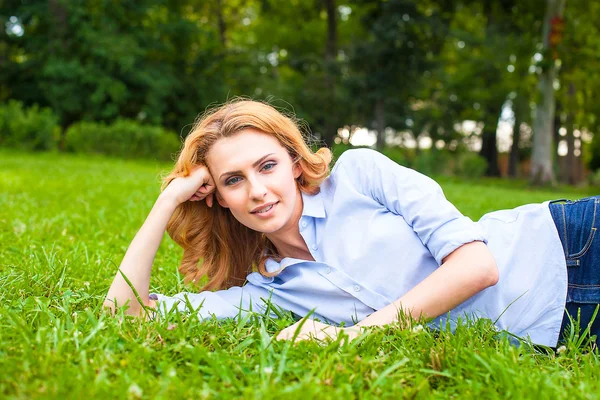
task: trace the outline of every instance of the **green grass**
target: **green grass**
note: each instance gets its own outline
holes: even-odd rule
[[[597,398],[600,394],[598,353],[577,345],[575,336],[561,353],[537,351],[530,346],[513,347],[505,337],[498,336],[488,321],[470,322],[453,333],[414,329],[400,330],[397,325],[374,330],[350,344],[305,342],[295,346],[271,340],[277,331],[293,321],[287,316],[281,320],[251,318],[247,320],[198,322],[196,318],[174,315],[168,320],[143,322],[132,318],[114,318],[101,311],[101,303],[129,243],[144,220],[159,191],[159,177],[170,165],[93,157],[50,154],[16,154],[0,150],[0,397],[5,398],[275,398],[480,398]],[[488,211],[561,197],[578,198],[592,193],[568,188],[540,191],[528,190],[524,182],[478,181],[471,184],[447,178],[441,182],[447,195],[461,210],[475,220]],[[157,253],[152,282],[153,289],[170,295],[184,289],[176,268],[182,251],[168,238]]]

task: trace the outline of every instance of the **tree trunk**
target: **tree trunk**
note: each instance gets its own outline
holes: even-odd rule
[[[50,55],[60,54],[60,52],[67,51],[68,47],[67,41],[68,35],[68,11],[65,5],[60,0],[48,0],[48,11],[50,16],[51,26],[50,24],[49,35],[50,37],[48,41]],[[73,122],[77,117],[70,115],[60,114],[60,123],[61,127],[59,135],[58,146],[59,150],[64,151],[66,146],[66,133],[67,129]],[[56,102],[57,100],[48,98],[50,103]]]
[[[533,127],[533,147],[531,171],[531,183],[537,185],[550,183],[555,185],[555,178],[552,166],[554,157],[553,151],[553,126],[555,110],[555,100],[553,83],[556,78],[557,72],[549,44],[549,39],[551,20],[556,17],[562,17],[565,3],[565,0],[548,0],[546,13],[543,30],[543,43],[545,68],[540,76],[538,86],[541,100],[537,103],[535,119]]]
[[[558,160],[558,150],[561,138],[560,129],[562,126],[561,116],[562,112],[562,106],[560,102],[556,102],[554,120],[552,126],[552,140],[553,146],[552,150],[553,160]],[[555,179],[561,180],[565,173],[558,168],[558,176],[555,176]],[[552,163],[553,170],[556,174],[556,162]]]
[[[563,172],[563,182],[568,184],[573,185],[577,183],[576,173],[576,169],[574,151],[575,139],[573,133],[574,129],[573,118],[572,114],[569,112],[567,117],[566,126],[566,131],[567,153],[565,156],[565,169]]]
[[[519,151],[520,133],[520,128],[522,120],[523,110],[520,106],[522,102],[521,96],[517,94],[517,97],[513,103],[514,123],[512,139],[513,141],[511,147],[509,159],[508,175],[513,178],[517,178],[519,174],[518,170],[520,159]]]
[[[574,149],[575,151],[574,121],[573,108],[575,105],[575,87],[573,83],[570,83],[568,89],[568,105],[566,125],[566,130],[567,152],[565,162],[565,182],[571,185],[575,185],[578,179],[578,175],[576,169]]]
[[[376,148],[380,151],[384,149],[385,145],[385,107],[383,98],[379,97],[375,103],[375,117],[376,121],[377,137]]]
[[[497,135],[498,121],[499,120],[489,116],[499,116],[501,112],[502,106],[498,107],[491,107],[487,109],[488,116],[485,122],[482,133],[482,146],[480,151],[480,155],[485,158],[488,164],[486,172],[486,176],[500,176],[500,172],[498,166]]]
[[[335,0],[325,0],[327,16],[327,34],[325,54],[325,88],[326,92],[325,101],[325,124],[323,138],[326,144],[331,147],[337,134],[336,119],[335,89],[336,83],[336,64],[337,42],[337,32],[336,9]]]
[[[68,12],[64,5],[58,0],[48,0],[48,9],[49,13],[52,17],[51,22],[50,34],[54,40],[50,40],[48,44],[57,43],[49,49],[51,53],[58,49],[64,48],[62,41],[64,41],[67,33]]]
[[[490,176],[500,176],[498,165],[497,134],[498,120],[502,110],[502,105],[505,101],[505,97],[499,98],[498,93],[494,93],[491,99],[487,101],[485,106],[486,116],[484,122],[484,127],[482,133],[482,146],[480,151],[480,155],[487,160],[487,167],[485,175]],[[483,1],[484,13],[487,19],[486,26],[486,38],[490,38],[495,35],[496,23],[496,19],[498,14],[497,3],[492,1]],[[496,67],[491,63],[486,63],[483,73],[492,86],[494,81],[498,81],[500,76]]]
[[[562,125],[561,117],[562,111],[562,105],[560,101],[556,101],[555,106],[554,118],[552,126],[552,140],[553,146],[552,153],[555,157],[558,153],[558,149],[561,137],[560,133],[560,129]]]
[[[226,47],[226,27],[224,19],[222,4],[222,0],[216,0],[216,6],[217,20],[219,32],[219,36],[221,43],[224,48]]]

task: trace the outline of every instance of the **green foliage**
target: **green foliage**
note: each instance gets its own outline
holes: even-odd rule
[[[487,161],[477,153],[464,150],[453,152],[445,150],[421,150],[416,156],[412,150],[396,146],[391,146],[383,149],[382,153],[398,164],[414,169],[429,176],[441,176],[441,175],[462,177],[469,179],[477,179],[484,175],[487,165]],[[349,144],[340,143],[333,146],[332,150],[335,160],[345,151],[356,147]]]
[[[412,164],[412,168],[428,176],[441,175],[452,175],[451,164],[452,154],[445,150],[436,150],[431,149],[427,150],[422,150],[415,158]]]
[[[600,134],[598,134],[593,136],[591,143],[585,145],[584,150],[588,151],[587,152],[586,159],[588,167],[593,171],[596,171],[600,169]]]
[[[353,149],[364,148],[368,148],[370,147],[362,146],[354,146],[348,143],[335,143],[331,149],[333,156],[333,160],[336,161],[341,155],[343,153],[348,150]]]
[[[409,158],[408,156],[409,150],[405,148],[402,148],[398,146],[392,146],[383,148],[382,153],[397,163],[404,166],[409,166],[410,164]]]
[[[455,175],[466,178],[470,179],[474,179],[479,178],[483,176],[487,168],[487,162],[485,158],[476,153],[472,152],[466,152],[466,151],[458,154],[455,160],[455,164],[454,171]]]
[[[588,179],[588,183],[592,186],[596,187],[600,187],[600,169],[597,169],[595,170],[589,174]]]
[[[23,103],[11,99],[7,104],[0,105],[0,147],[7,147],[33,151],[54,150],[57,146],[57,141],[60,131],[57,118],[49,108],[40,108],[36,105],[28,108],[23,108]]]
[[[156,126],[143,125],[135,121],[127,120],[118,120],[112,124],[107,124],[91,122],[81,122],[74,124],[66,131],[66,150],[74,152],[95,153],[127,158],[152,158],[160,160],[172,160],[172,155],[178,151],[181,145],[175,134]]]
[[[397,163],[404,166],[409,166],[409,158],[407,155],[407,149],[396,146],[392,147],[387,147],[383,149],[382,153]],[[331,149],[335,160],[337,160],[342,153],[348,150],[353,149],[360,148],[363,146],[352,146],[351,144],[343,143],[337,143]]]
[[[218,40],[216,25],[201,19],[213,10],[190,1],[173,1],[166,3],[146,0],[111,2],[92,0],[88,1],[37,1],[0,3],[0,14],[3,27],[8,15],[16,19],[23,31],[23,36],[8,35],[4,28],[0,31],[0,101],[6,97],[20,99],[28,105],[35,103],[52,107],[64,128],[79,120],[113,121],[119,118],[141,119],[150,124],[163,124],[172,129],[181,130],[183,121],[191,122],[200,111],[215,99],[223,100],[229,89],[223,86],[224,77],[229,68],[216,63],[222,59],[222,45]]]
[[[531,108],[540,72],[556,55],[561,65],[556,93],[560,119],[589,132],[598,131],[600,95],[598,23],[593,17],[600,9],[600,3],[575,0],[566,2],[563,40],[553,53],[539,57],[545,2],[492,1],[374,0],[352,0],[331,8],[333,0],[276,2],[272,0],[186,1],[157,2],[153,0],[99,1],[9,1],[0,4],[0,102],[16,99],[29,106],[36,104],[53,109],[63,129],[81,120],[109,123],[121,118],[131,119],[185,133],[192,122],[205,108],[237,95],[274,100],[277,106],[293,112],[308,123],[315,135],[329,144],[339,126],[374,127],[379,124],[415,141],[427,136],[454,152],[454,143],[463,140],[462,122],[474,121],[486,140],[483,147],[486,159],[493,160],[497,150],[494,135],[503,106],[510,104],[519,122],[531,126]],[[417,167],[432,170],[429,161],[419,160]]]
[[[344,143],[337,143],[333,145],[331,149],[333,156],[334,161],[338,159],[345,151],[355,148],[355,147],[350,144]]]

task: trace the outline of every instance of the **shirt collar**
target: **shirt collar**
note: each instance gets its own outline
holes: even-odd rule
[[[303,201],[303,210],[302,215],[317,218],[325,218],[326,214],[322,196],[320,190],[317,194],[311,195],[301,192]]]

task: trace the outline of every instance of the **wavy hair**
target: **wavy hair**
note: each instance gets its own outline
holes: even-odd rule
[[[204,201],[196,202],[187,201],[177,207],[167,226],[167,231],[171,238],[184,249],[179,271],[184,275],[185,281],[197,284],[204,275],[209,280],[200,290],[217,290],[243,284],[247,275],[255,269],[264,276],[273,276],[279,272],[267,273],[264,262],[270,257],[279,259],[276,249],[263,233],[251,230],[236,220],[228,209],[222,208],[215,200],[212,207],[208,207]],[[328,148],[321,148],[314,153],[304,140],[301,130],[302,125],[295,117],[284,115],[271,106],[262,102],[244,99],[234,99],[225,104],[207,111],[197,119],[180,152],[173,171],[163,179],[162,190],[175,178],[188,176],[194,165],[206,165],[207,152],[217,140],[232,136],[247,128],[252,128],[276,138],[301,168],[301,174],[296,180],[300,190],[308,194],[318,194],[320,184],[328,176],[332,155]]]

